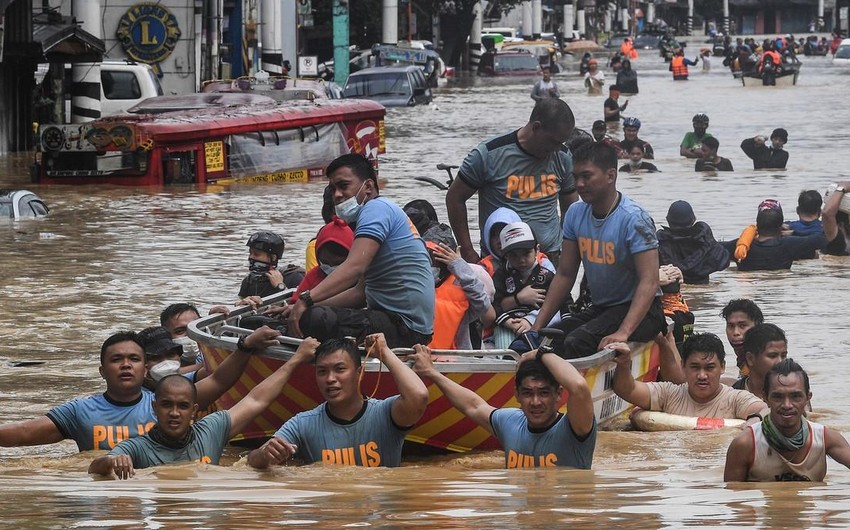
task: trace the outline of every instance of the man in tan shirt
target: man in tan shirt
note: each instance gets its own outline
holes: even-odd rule
[[[719,382],[725,368],[725,354],[722,342],[716,335],[708,333],[692,335],[684,344],[682,350],[682,365],[686,382],[681,384],[666,382],[655,382],[645,383],[634,379],[631,368],[631,359],[628,346],[624,343],[615,343],[607,346],[619,353],[615,359],[617,365],[614,376],[613,387],[615,393],[625,400],[643,409],[685,416],[749,419],[768,407],[762,400],[745,390],[736,390]]]

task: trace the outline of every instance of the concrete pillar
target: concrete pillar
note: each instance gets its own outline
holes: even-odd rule
[[[688,0],[688,5],[687,28],[687,35],[693,35],[693,30],[694,8],[694,0]]]
[[[100,63],[74,63],[72,67],[71,92],[71,115],[69,121],[73,123],[81,123],[95,120],[101,116],[101,88]],[[83,29],[94,36],[102,39],[101,25],[102,17],[100,0],[73,0],[72,5],[72,13]]]
[[[529,37],[533,35],[533,11],[531,1],[527,0],[521,3],[522,13],[522,35],[524,39],[529,39]]]
[[[539,39],[541,37],[542,29],[542,0],[532,0],[532,35],[535,40]]]
[[[723,0],[723,31],[725,35],[729,35],[730,29],[730,21],[729,0]]]
[[[575,28],[575,24],[574,17],[575,17],[574,8],[573,4],[564,4],[563,9],[564,9],[563,18],[563,37],[568,38],[572,36],[572,33]]]
[[[349,14],[348,1],[344,2],[340,0],[333,0],[333,35],[334,57],[334,81],[341,86],[344,86],[349,74]],[[394,19],[394,27],[397,31],[397,19]],[[384,0],[385,4],[390,0]]]
[[[605,10],[604,17],[603,28],[606,33],[610,33],[612,28],[612,18],[611,11],[607,9]]]
[[[481,41],[483,21],[483,6],[480,0],[473,8],[474,17],[469,39],[470,43],[470,71],[477,73],[482,53],[482,46]]]
[[[628,32],[630,28],[630,20],[629,9],[626,7],[621,9],[621,28],[624,32]]]
[[[222,30],[221,18],[223,9],[222,7],[223,0],[212,0],[210,4],[208,28],[210,34],[208,40],[210,48],[210,77],[213,79],[221,79],[220,44],[220,38]]]
[[[263,0],[261,6],[261,29],[262,51],[261,59],[262,69],[273,75],[280,75],[282,72],[282,61],[281,38],[283,20],[281,11],[282,5],[280,0]]]
[[[652,23],[654,23],[655,19],[655,6],[654,2],[650,2],[648,5],[646,13],[646,17],[645,21],[647,24]]]
[[[382,44],[394,45],[398,43],[398,0],[383,0],[382,41]]]
[[[577,12],[576,24],[576,28],[580,35],[586,35],[586,15],[584,9],[578,9]]]

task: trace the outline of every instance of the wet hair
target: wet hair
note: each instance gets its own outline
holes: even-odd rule
[[[604,171],[617,168],[618,159],[616,150],[612,147],[604,143],[598,142],[588,142],[578,147],[573,154],[573,163],[574,167],[581,163],[590,163],[597,166]]]
[[[762,312],[755,302],[749,299],[733,299],[724,307],[720,314],[720,315],[724,320],[728,321],[732,314],[736,312],[742,312],[746,314],[756,325],[764,323],[764,317]]]
[[[537,101],[532,111],[529,122],[540,122],[543,128],[550,131],[559,128],[567,128],[571,133],[575,126],[575,118],[572,111],[566,102],[557,98],[546,98]]]
[[[689,357],[697,353],[714,354],[721,363],[725,363],[725,350],[722,342],[715,334],[709,333],[695,333],[686,339],[682,347],[681,357],[683,366]]]
[[[137,333],[133,331],[121,331],[110,336],[102,344],[100,352],[100,362],[102,366],[105,358],[106,350],[112,345],[123,342],[133,342],[139,346],[144,354],[144,347]]]
[[[161,393],[166,387],[173,386],[184,386],[190,389],[191,393],[192,403],[197,403],[197,390],[195,384],[187,378],[180,374],[171,374],[164,377],[157,382],[154,392],[155,394],[155,399],[159,399]]]
[[[179,315],[187,311],[192,311],[200,318],[199,312],[196,306],[190,303],[176,303],[168,306],[161,312],[159,317],[161,326],[167,327],[167,324],[170,319]]]
[[[742,345],[743,351],[759,355],[764,352],[767,344],[774,341],[787,343],[787,339],[783,330],[774,324],[766,323],[758,324],[746,331]]]
[[[344,167],[348,167],[356,177],[363,181],[372,180],[377,191],[378,187],[377,177],[372,163],[369,159],[362,155],[355,153],[348,153],[340,156],[333,160],[327,167],[326,174],[329,177],[338,170]]]
[[[620,89],[619,86],[615,84],[609,86],[609,92],[618,91],[619,93]]]
[[[804,383],[805,392],[808,395],[810,391],[810,386],[809,377],[806,371],[797,363],[792,358],[788,357],[773,366],[766,375],[764,379],[764,385],[763,389],[765,397],[769,396],[770,386],[773,380],[778,377],[787,376],[795,372],[800,373]]]
[[[533,379],[544,381],[554,389],[559,388],[559,384],[548,368],[538,359],[532,359],[522,363],[519,367],[515,375],[515,388],[519,390],[524,380],[529,377]]]
[[[756,224],[757,230],[760,235],[770,236],[777,235],[781,232],[782,225],[784,221],[782,212],[780,210],[772,209],[765,209],[757,213]]]
[[[788,139],[788,134],[786,129],[782,128],[775,128],[771,134],[770,138],[778,138],[787,143]]]
[[[800,193],[798,197],[798,205],[797,210],[798,214],[817,215],[820,211],[823,204],[823,200],[819,192],[815,190],[805,190]]]
[[[315,354],[315,362],[317,362],[323,357],[341,350],[347,354],[353,361],[355,368],[360,368],[361,364],[361,357],[355,342],[347,338],[340,339],[334,338],[322,342],[317,348]]]
[[[715,137],[711,136],[712,137],[707,137],[702,140],[702,144],[711,148],[715,150],[716,151],[719,147],[719,142]]]

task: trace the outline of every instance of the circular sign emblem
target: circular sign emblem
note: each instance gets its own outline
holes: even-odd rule
[[[181,34],[176,18],[164,6],[157,4],[137,4],[129,9],[119,20],[116,35],[128,55],[137,61],[152,64],[160,62],[166,58],[173,50]]]

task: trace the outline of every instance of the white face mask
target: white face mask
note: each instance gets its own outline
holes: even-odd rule
[[[331,273],[338,267],[325,264],[319,264],[320,270],[327,276],[331,274]]]
[[[363,205],[357,201],[357,197],[365,185],[365,180],[356,193],[351,197],[343,201],[335,206],[335,211],[338,216],[349,224],[353,224],[356,220],[359,212]]]
[[[183,347],[183,352],[181,356],[181,359],[190,364],[195,364],[201,358],[199,348],[196,342],[191,339],[187,336],[183,336],[172,339],[172,340]]]
[[[167,376],[170,375],[179,373],[180,366],[180,362],[175,360],[166,360],[155,365],[149,369],[149,376],[155,383]]]

